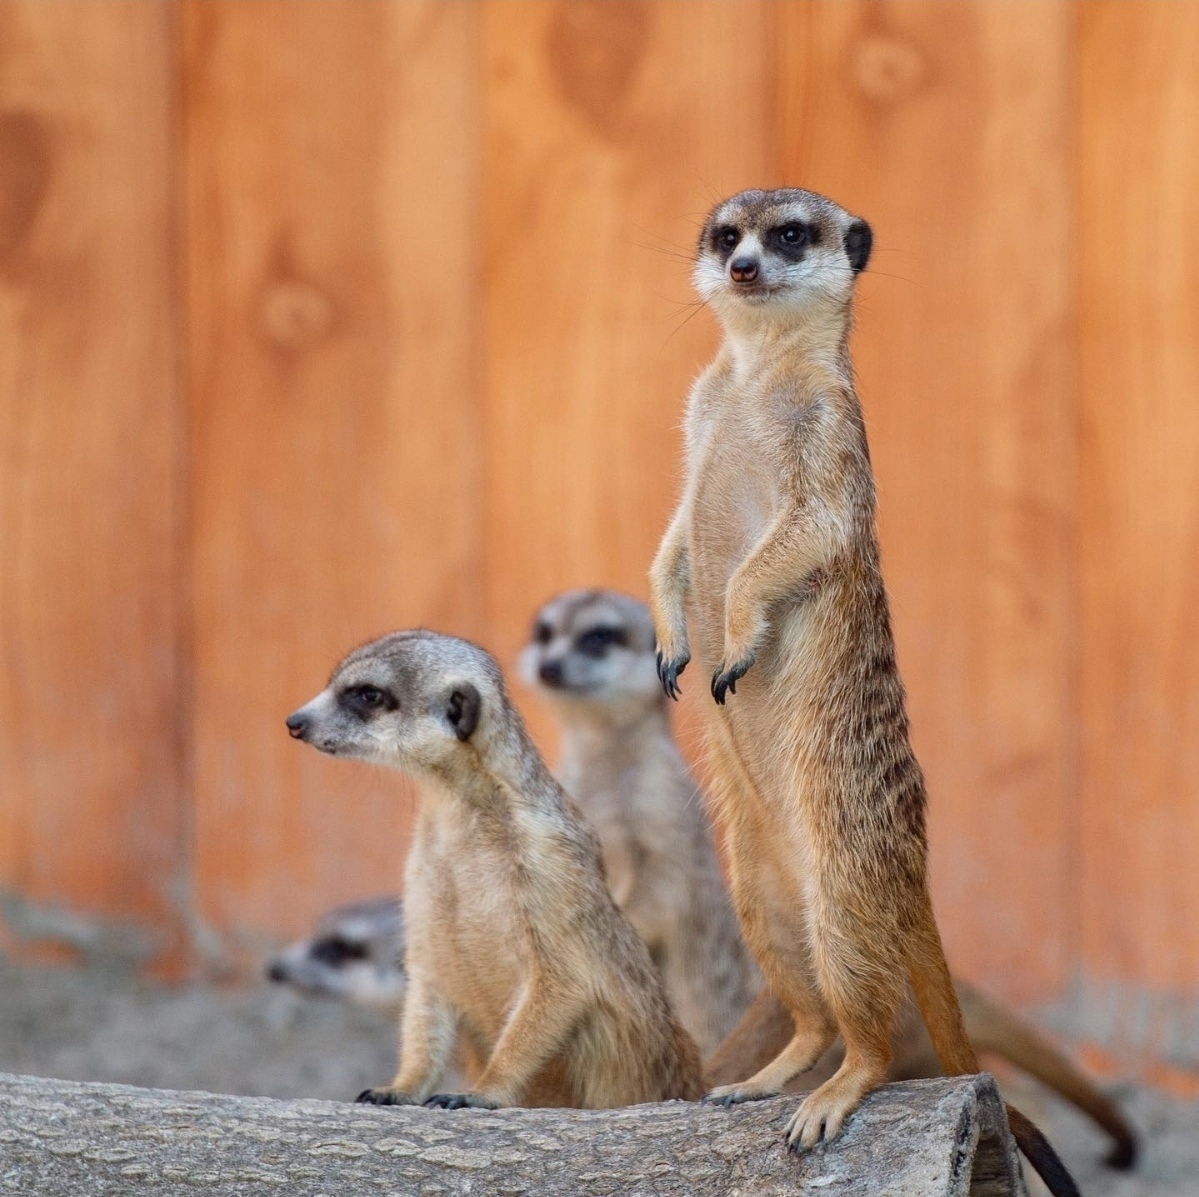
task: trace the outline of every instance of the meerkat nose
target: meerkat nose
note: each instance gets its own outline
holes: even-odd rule
[[[759,271],[759,265],[756,259],[749,257],[741,257],[733,260],[730,264],[730,273],[733,280],[737,282],[751,282],[757,279]]]
[[[287,980],[287,974],[285,969],[280,962],[272,960],[268,964],[266,968],[266,978],[272,982],[280,983]]]
[[[310,728],[310,723],[307,717],[301,713],[297,712],[289,716],[285,722],[290,734],[294,738],[303,740],[307,738]]]
[[[545,661],[539,666],[538,673],[541,680],[549,686],[560,686],[563,681],[563,669],[560,661]]]

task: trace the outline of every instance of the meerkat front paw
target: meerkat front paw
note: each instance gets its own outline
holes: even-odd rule
[[[437,1094],[431,1097],[424,1102],[425,1107],[452,1110],[464,1108],[474,1108],[492,1110],[500,1108],[499,1102],[481,1093],[459,1093],[455,1094]]]
[[[733,664],[727,667],[722,663],[713,676],[711,687],[712,696],[718,705],[724,705],[726,700],[726,694],[736,694],[736,682],[742,678],[753,665],[757,655],[751,652]]]
[[[685,669],[690,660],[690,654],[684,649],[682,653],[668,660],[660,648],[657,654],[657,670],[659,679],[667,696],[676,701],[682,692],[678,684],[678,678]]]
[[[389,1087],[366,1088],[355,1099],[355,1104],[368,1104],[380,1106],[390,1106],[417,1105],[421,1104],[418,1098],[407,1092]]]

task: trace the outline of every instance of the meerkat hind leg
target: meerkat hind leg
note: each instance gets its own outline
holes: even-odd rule
[[[872,973],[869,959],[843,959],[836,953],[816,948],[822,990],[832,1008],[845,1045],[845,1055],[837,1072],[801,1102],[786,1131],[787,1144],[798,1153],[813,1148],[822,1140],[829,1142],[838,1135],[847,1117],[857,1108],[866,1094],[886,1081],[892,1056],[891,1035],[903,994],[903,974],[897,960],[891,969]],[[835,937],[843,953],[847,935]]]
[[[703,1098],[705,1102],[726,1106],[776,1096],[796,1076],[812,1067],[832,1044],[837,1034],[837,1026],[809,971],[802,968],[789,973],[780,971],[776,962],[763,961],[768,985],[790,1012],[795,1024],[795,1034],[779,1054],[746,1081],[714,1088]]]
[[[787,1128],[786,1137],[789,1147],[798,1153],[815,1147],[821,1140],[830,1141],[839,1134],[845,1120],[860,1104],[865,1095],[886,1081],[891,1056],[889,1032],[866,1040],[853,1040],[847,1036],[845,1057],[837,1072],[803,1101]]]
[[[716,1087],[701,1099],[705,1104],[718,1104],[726,1107],[744,1102],[760,1100],[778,1095],[790,1081],[813,1066],[829,1047],[835,1037],[835,1033],[822,1028],[798,1031],[779,1055],[744,1082]]]

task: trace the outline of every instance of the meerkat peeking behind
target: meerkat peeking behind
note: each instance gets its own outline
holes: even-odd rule
[[[671,1011],[645,946],[607,892],[597,838],[547,770],[508,696],[495,659],[474,644],[424,630],[392,634],[354,651],[337,666],[325,690],[286,720],[290,734],[329,754],[349,756],[398,769],[420,780],[421,793],[406,872],[405,898],[407,987],[402,1007],[400,1068],[390,1086],[366,1090],[358,1100],[375,1104],[420,1104],[492,1108],[520,1104],[598,1108],[697,1096],[702,1088],[698,1051]],[[470,1093],[436,1094],[460,1031],[484,1066]]]
[[[322,915],[313,934],[289,945],[269,958],[265,969],[267,979],[311,995],[332,998],[384,1010],[395,1010],[401,1004],[405,987],[405,975],[402,967],[404,932],[403,907],[397,897],[381,897],[350,903]]]
[[[599,834],[608,882],[614,898],[648,946],[676,1014],[704,1053],[713,1050],[733,1028],[760,986],[760,977],[748,954],[727,893],[700,794],[674,742],[655,665],[653,624],[646,606],[634,598],[609,590],[568,591],[548,601],[535,616],[531,640],[520,656],[521,675],[551,703],[562,730],[558,778]]]
[[[744,191],[714,208],[701,232],[694,271],[696,288],[723,325],[724,344],[691,389],[685,421],[686,476],[683,495],[653,563],[650,578],[662,683],[671,696],[692,653],[687,617],[690,610],[695,654],[711,678],[710,769],[727,830],[732,892],[745,935],[772,991],[794,1018],[794,1036],[778,1056],[745,1082],[715,1089],[709,1098],[729,1103],[770,1096],[817,1061],[840,1031],[846,1051],[840,1069],[803,1102],[788,1126],[787,1141],[797,1152],[834,1138],[864,1096],[887,1078],[892,1028],[909,979],[941,1065],[951,1075],[978,1071],[937,931],[928,888],[924,782],[912,749],[879,560],[873,479],[848,350],[853,289],[872,249],[870,227],[826,198],[802,190]],[[1016,1140],[1056,1197],[1077,1193],[1073,1180],[1039,1130],[1009,1106],[1008,1117]]]

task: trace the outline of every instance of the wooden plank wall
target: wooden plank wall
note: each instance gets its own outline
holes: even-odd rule
[[[1196,526],[1192,425],[1199,372],[1199,235],[1189,216],[1199,122],[1196,10],[1164,3],[790,0],[187,0],[182,4],[0,0],[0,779],[0,948],[27,940],[134,945],[157,969],[239,970],[330,903],[395,886],[413,797],[403,782],[296,748],[280,720],[317,688],[340,651],[389,627],[423,623],[480,638],[511,664],[536,603],[564,585],[609,584],[644,593],[644,571],[676,492],[682,394],[716,337],[691,304],[686,265],[696,227],[713,199],[747,184],[799,183],[830,193],[872,220],[879,248],[862,290],[855,348],[880,486],[885,561],[920,752],[933,790],[934,887],[951,954],[959,969],[1019,1003],[1059,1002],[1059,1025],[1108,1047],[1134,1042],[1172,1075],[1199,1070],[1188,1021],[1199,1018],[1199,886],[1187,852],[1199,837],[1196,659],[1188,634]],[[554,745],[548,715],[518,689],[541,743]],[[695,686],[679,716],[682,738],[693,743]]]

